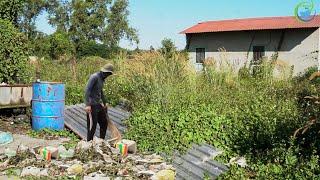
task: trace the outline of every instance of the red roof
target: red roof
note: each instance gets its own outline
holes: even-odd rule
[[[209,21],[200,23],[185,30],[181,32],[181,34],[196,33],[219,32],[233,31],[256,30],[262,30],[281,29],[304,28],[309,28],[320,27],[320,14],[312,20],[308,22],[300,22],[297,18],[292,16],[286,17],[269,17],[259,18],[237,19],[230,20],[214,21]]]

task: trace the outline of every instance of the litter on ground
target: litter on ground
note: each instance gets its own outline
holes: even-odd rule
[[[159,155],[153,154],[146,155],[129,153],[126,155],[121,154],[119,149],[112,146],[106,141],[95,137],[93,141],[88,142],[84,141],[80,141],[77,145],[75,149],[71,149],[67,150],[64,146],[60,145],[56,146],[34,147],[28,147],[21,144],[16,150],[16,154],[9,157],[0,152],[0,172],[6,172],[6,170],[12,168],[17,169],[22,173],[17,174],[21,177],[31,176],[53,178],[60,176],[72,177],[79,176],[84,178],[82,179],[96,179],[94,178],[109,179],[119,178],[128,179],[170,179],[175,176],[175,171],[172,165],[167,164]]]

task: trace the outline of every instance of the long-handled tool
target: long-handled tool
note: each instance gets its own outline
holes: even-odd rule
[[[109,130],[111,135],[111,139],[107,141],[110,143],[115,144],[120,141],[121,141],[122,137],[120,132],[116,126],[109,117],[108,115],[108,111],[106,108],[106,110],[107,126]]]

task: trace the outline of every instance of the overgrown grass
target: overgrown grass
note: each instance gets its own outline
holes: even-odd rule
[[[319,159],[319,128],[317,123],[311,125],[303,134],[299,133],[297,137],[293,137],[295,131],[306,125],[312,116],[317,120],[319,116],[319,107],[303,97],[313,95],[319,95],[319,85],[314,84],[307,81],[297,81],[290,78],[290,73],[283,67],[279,68],[285,71],[280,78],[273,78],[272,73],[276,67],[275,61],[269,63],[265,61],[259,69],[253,78],[250,74],[250,68],[242,68],[239,77],[236,73],[237,69],[228,65],[223,70],[217,71],[214,63],[206,63],[206,71],[197,74],[190,66],[185,54],[175,54],[169,57],[165,57],[158,53],[136,54],[132,59],[126,60],[124,56],[113,60],[116,68],[116,74],[107,80],[105,90],[110,104],[116,104],[123,98],[131,102],[133,113],[131,117],[127,122],[128,128],[126,137],[137,141],[140,150],[171,153],[174,149],[184,151],[193,143],[208,143],[224,150],[223,160],[227,161],[234,156],[246,156],[249,162],[249,166],[246,170],[234,167],[222,178],[284,178],[297,178],[302,177],[315,178],[319,173],[319,168],[317,164]],[[67,104],[81,103],[86,82],[90,74],[96,71],[107,61],[102,59],[90,58],[76,62],[76,63],[43,62],[41,70],[43,80],[61,81],[66,83]],[[298,167],[301,171],[295,172]]]

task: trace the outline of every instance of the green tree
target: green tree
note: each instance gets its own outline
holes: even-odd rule
[[[69,35],[66,33],[60,32],[56,32],[50,36],[50,56],[55,59],[59,59],[63,56],[69,57],[70,56],[74,55],[74,47],[71,41],[70,40]]]
[[[0,19],[5,19],[12,22],[13,24],[17,26],[18,24],[19,14],[21,11],[24,4],[24,0],[1,0],[0,3]]]
[[[26,41],[26,37],[15,28],[13,24],[8,20],[0,19],[0,82],[13,83],[17,83],[22,82],[27,78],[26,71],[26,65],[28,56],[28,49]]]
[[[90,41],[103,42],[108,48],[117,49],[119,43],[122,38],[125,38],[132,42],[138,42],[138,38],[137,31],[133,28],[129,26],[128,15],[129,15],[128,6],[128,0],[74,0],[70,1],[48,0],[48,4],[49,22],[52,26],[57,27],[57,32],[65,32],[69,34],[71,39],[75,45],[77,51],[81,50],[83,45]]]
[[[37,34],[35,22],[38,15],[46,9],[47,5],[47,4],[46,0],[24,0],[23,6],[22,7],[19,13],[19,27],[22,31],[23,33],[24,31],[29,39],[35,38],[35,37]]]
[[[47,3],[47,8],[49,24],[57,28],[57,32],[68,32],[68,31],[70,27],[70,17],[71,11],[70,2],[65,0],[48,0]]]
[[[115,0],[115,1],[110,10],[110,14],[108,20],[108,25],[105,31],[103,40],[109,47],[113,48],[118,46],[121,39],[125,38],[132,42],[139,43],[138,35],[137,34],[137,30],[131,27],[130,27],[129,23],[128,18],[129,13],[128,8],[129,3],[128,0]]]
[[[166,38],[162,40],[161,43],[162,45],[160,49],[160,52],[164,55],[168,57],[172,57],[172,56],[177,50],[176,46],[175,45],[171,39]]]

